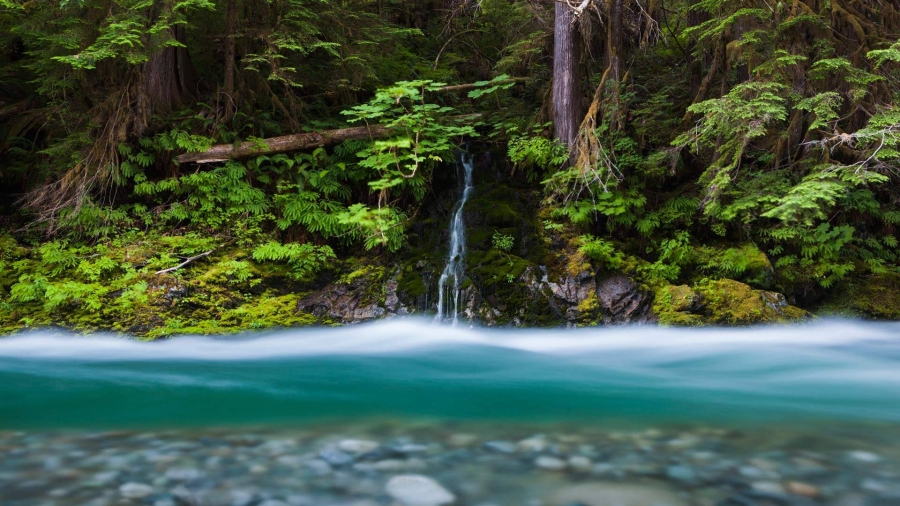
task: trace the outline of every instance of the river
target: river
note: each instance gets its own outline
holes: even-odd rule
[[[81,336],[46,329],[0,339],[0,503],[5,505],[224,504],[237,506],[510,505],[779,505],[889,506],[900,502],[900,324],[835,320],[780,327],[669,329],[646,326],[583,329],[495,330],[437,326],[426,320],[396,319],[361,326],[278,330],[223,338],[183,337],[149,343],[108,335]]]

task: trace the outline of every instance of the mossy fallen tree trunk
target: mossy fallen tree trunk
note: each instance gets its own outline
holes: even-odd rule
[[[185,153],[177,157],[178,163],[211,163],[246,158],[259,155],[269,155],[297,151],[338,144],[347,140],[384,138],[390,136],[394,130],[383,125],[370,125],[288,135],[233,144],[226,144],[216,145],[203,152]],[[480,118],[482,114],[471,114],[447,118],[452,121],[471,121]]]
[[[237,144],[227,144],[217,145],[203,152],[181,154],[177,158],[178,163],[210,163],[250,157],[257,155],[266,155],[290,152],[337,144],[347,140],[374,138],[382,138],[390,135],[391,129],[381,125],[374,125],[287,135],[255,141],[250,141]]]

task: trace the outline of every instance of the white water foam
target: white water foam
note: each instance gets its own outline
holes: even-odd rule
[[[700,359],[706,356],[742,351],[755,352],[773,363],[779,363],[778,357],[790,350],[801,349],[825,353],[836,348],[848,349],[879,344],[900,347],[900,323],[874,323],[846,320],[829,320],[799,325],[728,328],[680,329],[644,326],[605,327],[588,329],[522,329],[510,330],[432,326],[429,321],[418,318],[397,318],[368,324],[337,328],[300,328],[244,334],[232,337],[185,336],[153,342],[144,342],[106,334],[82,336],[51,330],[37,330],[0,339],[0,357],[96,360],[146,360],[169,359],[205,360],[252,360],[334,355],[390,355],[431,349],[473,346],[515,350],[532,353],[575,357],[629,355],[633,360],[657,363]]]

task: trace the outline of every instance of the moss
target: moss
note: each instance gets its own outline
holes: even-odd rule
[[[694,286],[696,290],[702,297],[705,304],[706,323],[733,325],[747,325],[761,323],[779,323],[795,321],[808,315],[805,311],[788,305],[781,294],[752,289],[749,285],[730,279],[722,279],[714,281],[708,280],[703,281]]]
[[[500,283],[509,284],[519,279],[531,264],[522,258],[493,249],[486,252],[479,251],[471,252],[467,259],[468,263],[467,272],[478,281],[479,286],[490,287]]]
[[[569,240],[567,251],[569,252],[568,256],[568,260],[566,264],[566,271],[568,275],[574,277],[579,275],[580,273],[592,270],[591,263],[580,247],[580,244],[578,238],[573,238]]]
[[[833,292],[830,298],[819,307],[817,313],[823,315],[859,317],[882,320],[900,320],[900,273],[885,273],[884,274],[872,275],[846,282]]]
[[[697,326],[703,324],[703,317],[696,312],[700,305],[700,296],[689,287],[685,285],[676,286],[668,285],[656,290],[652,310],[657,317],[660,325],[669,326]]]
[[[415,270],[407,270],[402,270],[398,280],[398,292],[401,292],[408,297],[416,298],[425,294],[427,290],[426,286],[421,274]]]

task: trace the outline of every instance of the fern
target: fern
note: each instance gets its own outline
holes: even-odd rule
[[[274,262],[287,264],[290,268],[291,276],[295,279],[302,280],[317,272],[326,266],[328,261],[336,258],[331,248],[327,246],[316,246],[309,244],[290,243],[286,245],[271,241],[255,248],[252,253],[252,258],[258,262]]]

